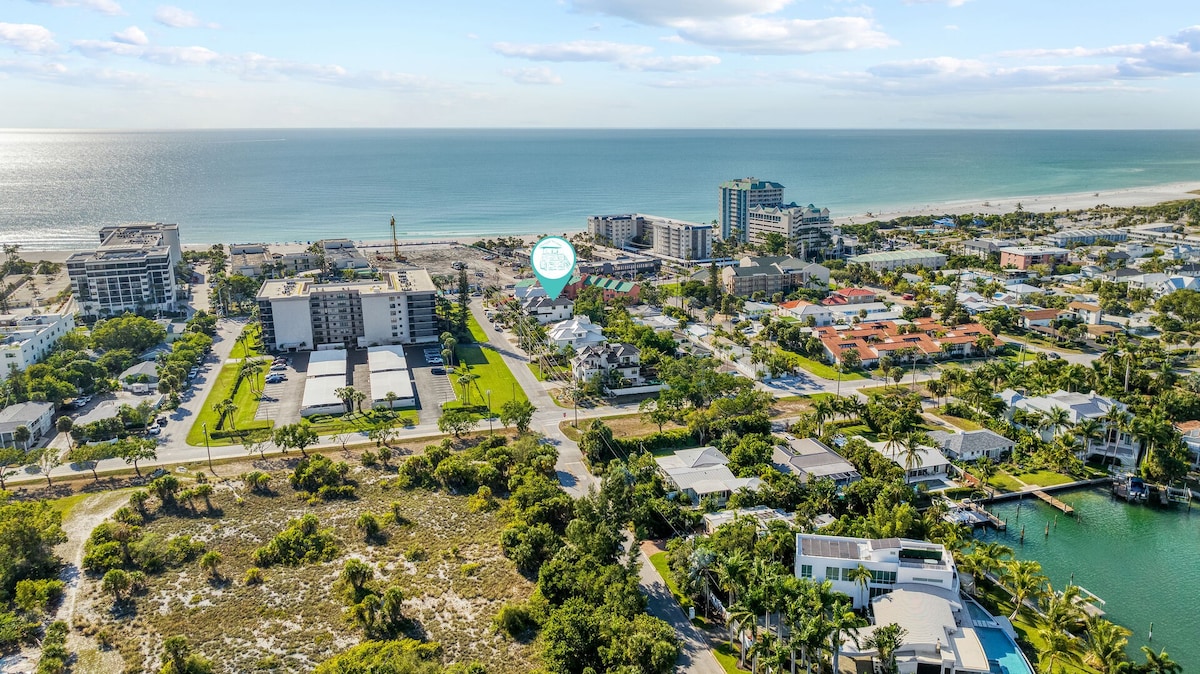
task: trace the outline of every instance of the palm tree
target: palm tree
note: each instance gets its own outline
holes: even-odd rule
[[[13,437],[14,441],[20,443],[22,451],[28,451],[28,443],[32,436],[31,429],[26,425],[18,425],[13,432]]]
[[[1031,599],[1037,600],[1043,593],[1046,580],[1039,563],[1031,560],[1012,560],[1007,564],[1003,575],[1003,579],[1014,599],[1014,610],[1009,617],[1010,621],[1015,620],[1025,601]]]
[[[202,569],[205,570],[211,579],[216,580],[220,578],[219,567],[223,559],[222,555],[216,551],[207,551],[201,558],[199,563]]]
[[[365,584],[374,577],[375,573],[373,567],[355,558],[347,560],[341,573],[341,579],[350,585],[355,593],[361,592]]]
[[[471,386],[475,380],[479,379],[479,376],[468,371],[458,376],[457,381],[463,392],[465,398],[464,405],[470,406],[471,392]]]
[[[924,432],[910,432],[902,438],[901,443],[903,448],[904,460],[906,471],[910,473],[917,468],[921,467],[923,463],[923,458],[921,452],[922,446],[929,443],[929,438]]]
[[[818,428],[817,432],[818,436],[822,435],[824,422],[832,417],[834,412],[832,404],[826,399],[823,398],[818,400],[813,404],[812,408],[817,420]]]
[[[849,603],[845,601],[838,601],[831,605],[829,623],[832,633],[832,672],[836,674],[839,670],[839,662],[841,647],[844,642],[843,634],[859,646],[858,628],[866,625],[867,621],[856,614]],[[863,568],[860,564],[859,569]]]
[[[895,657],[895,652],[903,645],[904,639],[907,635],[907,630],[894,623],[878,627],[874,631],[863,643],[864,647],[876,650],[880,659],[884,664],[885,671],[893,674],[897,672]]]
[[[1073,637],[1069,634],[1050,628],[1042,628],[1037,632],[1043,644],[1037,650],[1039,671],[1054,672],[1054,667],[1061,662],[1066,662],[1077,665],[1081,659],[1076,650]]]
[[[1074,633],[1082,626],[1085,616],[1082,605],[1091,599],[1083,595],[1081,587],[1074,585],[1069,585],[1061,592],[1055,592],[1051,586],[1047,584],[1047,591],[1042,604],[1043,615],[1042,621],[1047,628],[1064,633]]]
[[[239,406],[234,402],[232,398],[226,398],[214,404],[213,409],[218,415],[218,421],[217,426],[221,427],[224,422],[228,420],[230,428],[236,430],[235,425],[234,416]]]
[[[1045,413],[1048,426],[1052,428],[1056,435],[1062,429],[1068,428],[1071,425],[1069,412],[1061,407],[1055,406]]]
[[[1151,674],[1179,674],[1184,670],[1179,664],[1171,660],[1167,652],[1163,650],[1156,654],[1147,646],[1142,646],[1141,650],[1145,656],[1147,662],[1141,667],[1141,671]]]
[[[1104,673],[1111,672],[1122,662],[1126,660],[1124,649],[1127,643],[1127,631],[1111,622],[1098,616],[1090,616],[1086,621],[1086,626],[1084,644],[1084,661]]]
[[[861,602],[864,610],[869,609],[869,595],[868,597],[869,584],[873,577],[871,570],[860,563],[856,568],[852,569],[848,572],[848,579],[854,582],[860,589]]]
[[[718,586],[727,593],[727,598],[730,605],[736,604],[738,591],[745,581],[747,570],[749,566],[748,560],[744,553],[739,549],[723,557],[714,567],[717,579]]]
[[[1090,450],[1095,441],[1103,439],[1103,430],[1099,421],[1095,419],[1083,419],[1074,428],[1075,433],[1082,441],[1086,450]]]
[[[753,635],[757,633],[758,616],[755,610],[742,603],[737,603],[729,606],[726,615],[731,631],[738,638],[740,658],[739,666],[744,669],[747,655],[745,644],[744,633],[749,625]]]

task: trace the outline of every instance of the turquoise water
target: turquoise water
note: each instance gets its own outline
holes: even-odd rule
[[[1013,641],[1001,630],[997,628],[975,628],[991,666],[991,673],[996,674],[1033,674],[1033,672]]]
[[[986,610],[972,602],[964,602],[972,619],[979,620],[993,620],[993,617]]]
[[[0,243],[18,242],[27,248],[67,248],[92,244],[99,226],[135,220],[179,222],[185,242],[306,241],[327,236],[380,239],[390,237],[389,218],[394,213],[402,236],[422,238],[583,230],[588,214],[638,211],[706,222],[717,217],[718,185],[728,179],[751,175],[784,183],[788,200],[828,207],[836,217],[957,200],[1091,191],[1200,179],[1200,131],[1085,131],[441,130],[219,130],[155,132],[80,132],[0,131]]]
[[[1143,659],[1138,647],[1146,644],[1151,622],[1154,630],[1153,649],[1164,649],[1187,671],[1200,671],[1200,641],[1195,616],[1200,589],[1200,507],[1189,513],[1186,508],[1164,510],[1112,500],[1106,491],[1082,490],[1055,494],[1061,500],[1075,508],[1079,518],[1069,518],[1034,498],[1019,504],[1014,501],[995,505],[992,511],[1008,521],[1008,532],[986,534],[1013,547],[1018,558],[1038,560],[1056,590],[1073,581],[1103,599],[1108,618],[1132,631],[1127,652],[1136,662]],[[1026,529],[1025,544],[1018,542],[1022,526]],[[1046,523],[1052,527],[1048,537],[1044,535]]]

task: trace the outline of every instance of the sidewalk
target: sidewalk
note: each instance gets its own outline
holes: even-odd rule
[[[662,550],[653,542],[643,542],[640,550],[641,564],[639,571],[641,589],[647,597],[647,612],[663,620],[672,626],[680,640],[681,650],[676,671],[694,674],[725,674],[725,670],[718,662],[712,652],[706,638],[700,630],[691,623],[686,614],[671,594],[661,576],[650,561],[649,556]]]

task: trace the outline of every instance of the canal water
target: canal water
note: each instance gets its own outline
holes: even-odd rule
[[[1009,523],[1007,532],[979,533],[986,540],[997,540],[1013,547],[1017,558],[1039,561],[1055,589],[1060,589],[1072,581],[1103,598],[1107,618],[1133,631],[1127,651],[1136,663],[1144,660],[1139,646],[1148,644],[1156,651],[1163,648],[1186,672],[1200,672],[1200,580],[1200,504],[1194,503],[1190,514],[1185,505],[1170,509],[1128,504],[1111,498],[1106,490],[1079,490],[1054,494],[1076,510],[1077,518],[1069,517],[1034,497],[992,505],[991,510]],[[1153,642],[1146,640],[1153,622]],[[1022,527],[1026,530],[1023,544],[1019,541]],[[1050,524],[1050,536],[1045,536],[1045,525]]]

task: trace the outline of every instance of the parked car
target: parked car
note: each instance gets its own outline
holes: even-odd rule
[[[288,368],[286,364],[278,363],[280,364],[275,364],[270,367],[270,371],[275,372],[279,372],[284,371]]]
[[[431,369],[431,373],[435,375],[442,375],[446,374],[446,370],[441,367],[435,367]]]
[[[168,418],[165,416],[161,416],[156,420],[157,426],[166,426],[168,423]]]
[[[287,380],[287,378],[285,375],[276,373],[268,376],[265,379],[265,383],[272,384],[281,383]]]
[[[160,426],[151,426],[146,429],[146,432],[148,435],[155,436],[160,434],[162,430]]]

